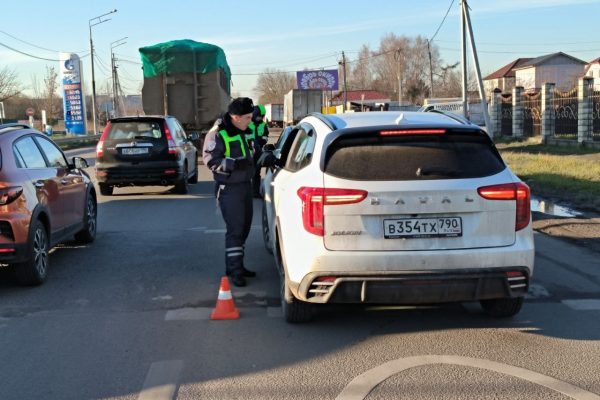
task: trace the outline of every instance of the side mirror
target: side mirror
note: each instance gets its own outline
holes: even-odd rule
[[[86,159],[82,157],[73,157],[73,165],[74,165],[76,169],[84,169],[89,167],[89,165]]]
[[[270,151],[266,151],[261,154],[261,155],[257,162],[258,166],[269,168],[273,167],[277,164],[278,160],[276,156]]]
[[[275,148],[274,144],[270,143],[263,145],[263,151],[266,152],[272,152],[276,149]]]
[[[198,132],[194,131],[193,131],[188,134],[188,139],[192,141],[196,141],[196,140],[200,139],[200,134]]]

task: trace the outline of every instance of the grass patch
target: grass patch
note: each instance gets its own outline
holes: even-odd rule
[[[578,146],[557,146],[543,145],[533,140],[520,142],[500,143],[496,146],[511,169],[515,173],[531,187],[533,194],[558,200],[568,203],[575,207],[588,210],[600,211],[600,151],[596,149],[582,148]]]

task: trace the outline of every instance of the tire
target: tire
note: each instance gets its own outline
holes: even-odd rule
[[[506,298],[485,300],[481,300],[480,303],[485,312],[489,315],[494,317],[505,318],[511,317],[517,314],[521,309],[523,304],[524,298],[522,297],[517,297],[515,298]]]
[[[187,194],[188,192],[188,169],[187,164],[188,163],[184,164],[184,171],[182,179],[176,182],[175,185],[175,192],[179,194]]]
[[[87,197],[85,212],[84,217],[84,225],[83,229],[75,234],[75,239],[78,243],[85,244],[91,243],[95,240],[97,228],[97,203],[95,198],[90,192]]]
[[[273,247],[270,240],[270,228],[268,224],[267,212],[266,207],[266,203],[263,202],[262,211],[262,231],[264,244],[265,248],[268,253],[273,254]]]
[[[193,176],[189,177],[187,182],[190,184],[194,184],[198,183],[199,175],[198,163],[197,159],[197,155],[196,153],[195,171]]]
[[[100,190],[100,193],[105,196],[111,196],[113,193],[113,187],[106,184],[99,183],[98,185]]]
[[[288,285],[284,267],[282,261],[280,248],[278,244],[276,254],[278,266],[280,270],[280,291],[282,312],[287,323],[304,323],[312,320],[314,313],[314,308],[312,304],[296,299],[291,292]]]
[[[46,229],[40,220],[34,220],[31,224],[29,233],[27,250],[28,254],[28,259],[22,263],[18,263],[14,265],[15,278],[19,284],[31,286],[41,284],[46,280],[49,266],[49,242]]]

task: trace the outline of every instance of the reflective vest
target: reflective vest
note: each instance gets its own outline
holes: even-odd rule
[[[246,139],[252,141],[256,139],[257,134],[259,138],[264,136],[264,133],[266,124],[263,120],[256,128],[256,126],[253,121],[251,121],[248,127],[252,132],[251,134],[246,135]]]
[[[239,134],[234,136],[230,136],[225,129],[219,131],[219,134],[223,140],[225,145],[225,157],[231,157],[231,153],[230,144],[232,142],[239,141],[241,150],[244,158],[246,157],[246,150],[247,142],[245,143],[243,137]]]

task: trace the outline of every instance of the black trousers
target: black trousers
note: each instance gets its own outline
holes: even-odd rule
[[[226,274],[231,275],[243,274],[243,263],[245,242],[250,232],[253,214],[253,204],[252,191],[250,182],[243,183],[239,183],[220,185],[218,191],[218,202],[226,225],[225,246],[225,256]]]

